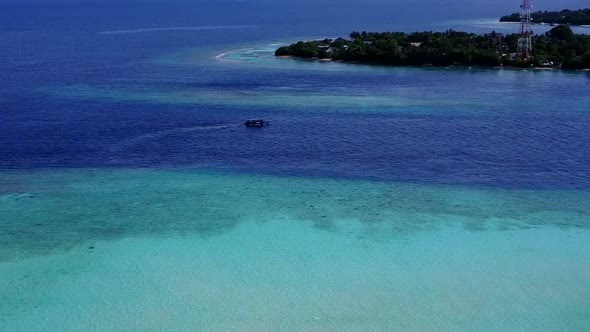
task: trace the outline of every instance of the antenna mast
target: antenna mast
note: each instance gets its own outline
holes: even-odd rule
[[[526,61],[530,60],[532,57],[532,34],[533,36],[532,24],[531,11],[532,7],[531,0],[523,0],[523,2],[520,7],[521,7],[520,36],[518,40],[517,56],[522,59]]]

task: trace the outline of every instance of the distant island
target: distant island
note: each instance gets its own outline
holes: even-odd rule
[[[554,11],[538,11],[530,14],[534,23],[560,24],[579,25],[590,25],[590,8],[586,9]],[[500,17],[500,22],[520,22],[521,14],[517,13],[513,13],[513,14]]]
[[[302,41],[278,48],[275,52],[276,57],[291,57],[324,61],[336,61],[395,66],[479,66],[488,67],[507,66],[522,67],[534,65],[540,67],[557,67],[573,70],[590,68],[590,35],[575,34],[568,25],[560,25],[544,34],[533,37],[534,60],[528,62],[515,56],[519,35],[515,34],[504,35],[494,32],[482,35],[451,30],[444,32],[417,32],[409,34],[398,32],[354,32],[347,38]]]

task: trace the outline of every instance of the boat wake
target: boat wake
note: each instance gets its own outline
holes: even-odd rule
[[[252,28],[255,26],[249,25],[236,25],[232,26],[205,26],[183,27],[171,27],[149,28],[130,29],[122,30],[116,30],[104,31],[98,33],[100,34],[106,35],[111,34],[125,34],[144,33],[165,31],[188,30],[213,30],[236,29]]]
[[[188,136],[196,134],[199,132],[221,130],[239,126],[236,124],[228,124],[224,125],[212,124],[205,124],[192,127],[176,128],[170,129],[142,135],[124,140],[115,145],[110,147],[109,150],[112,153],[118,152],[124,150],[143,144],[148,141],[157,140],[172,135],[179,135]]]

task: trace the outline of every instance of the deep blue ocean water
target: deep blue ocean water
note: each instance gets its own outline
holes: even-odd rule
[[[581,72],[430,68],[394,68],[275,59],[271,54],[278,45],[304,39],[345,36],[353,30],[381,31],[458,30],[513,33],[518,25],[496,23],[496,17],[518,10],[518,1],[362,1],[180,1],[0,0],[0,331],[156,331],[301,331],[482,330],[587,331],[590,324],[590,151],[590,74]],[[272,125],[259,129],[244,128],[244,120],[264,116]],[[534,2],[535,9],[560,9],[564,5],[545,0]],[[584,0],[567,2],[572,8],[585,6]]]
[[[346,35],[350,30],[416,30],[443,27],[448,22],[494,16],[514,9],[499,2],[475,6],[456,1],[444,6],[431,4],[386,4],[379,2],[364,4],[234,2],[160,5],[156,4],[106,4],[99,2],[81,4],[3,5],[0,47],[2,89],[0,96],[0,166],[4,168],[85,167],[146,167],[216,165],[253,172],[272,172],[420,182],[482,184],[492,186],[590,188],[589,128],[590,113],[587,109],[589,75],[554,73],[443,72],[439,70],[319,71],[313,68],[288,69],[217,65],[212,59],[216,52],[264,41],[289,41],[310,36]],[[278,103],[247,105],[162,102],[152,103],[104,98],[63,98],[65,93],[80,86],[125,94],[134,89],[169,92],[173,90],[240,93],[278,91],[285,87],[298,87],[294,94],[328,94],[336,98],[347,98],[347,94],[380,93],[386,98],[403,87],[408,98],[425,101],[424,105],[373,106],[371,113],[354,103],[346,108],[326,105],[282,105]],[[202,60],[188,65],[158,64],[151,60],[195,47]],[[271,117],[274,125],[257,133],[235,125],[252,116]],[[208,130],[162,135],[158,133],[203,126],[232,126],[226,130]],[[108,33],[117,30],[194,27],[198,30],[122,31],[128,33]],[[465,23],[465,28],[475,31],[488,29]],[[140,144],[119,145],[144,136]]]

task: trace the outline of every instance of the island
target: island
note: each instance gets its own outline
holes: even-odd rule
[[[590,35],[575,34],[569,26],[560,25],[541,35],[534,35],[533,40],[533,59],[521,59],[516,54],[519,34],[509,34],[505,35],[494,32],[486,34],[477,34],[450,30],[443,32],[416,32],[407,34],[402,32],[354,32],[347,38],[301,41],[278,48],[275,52],[275,56],[283,58],[288,57],[326,61],[335,61],[394,66],[474,66],[491,67],[506,66],[523,67],[527,66],[548,67],[559,67],[565,69],[577,70],[590,68]]]
[[[551,11],[539,11],[531,13],[531,17],[534,23],[543,24],[552,24],[557,25],[557,24],[582,25],[590,25],[590,8],[586,9],[573,10]],[[500,22],[520,22],[522,14],[516,13],[500,17]]]

